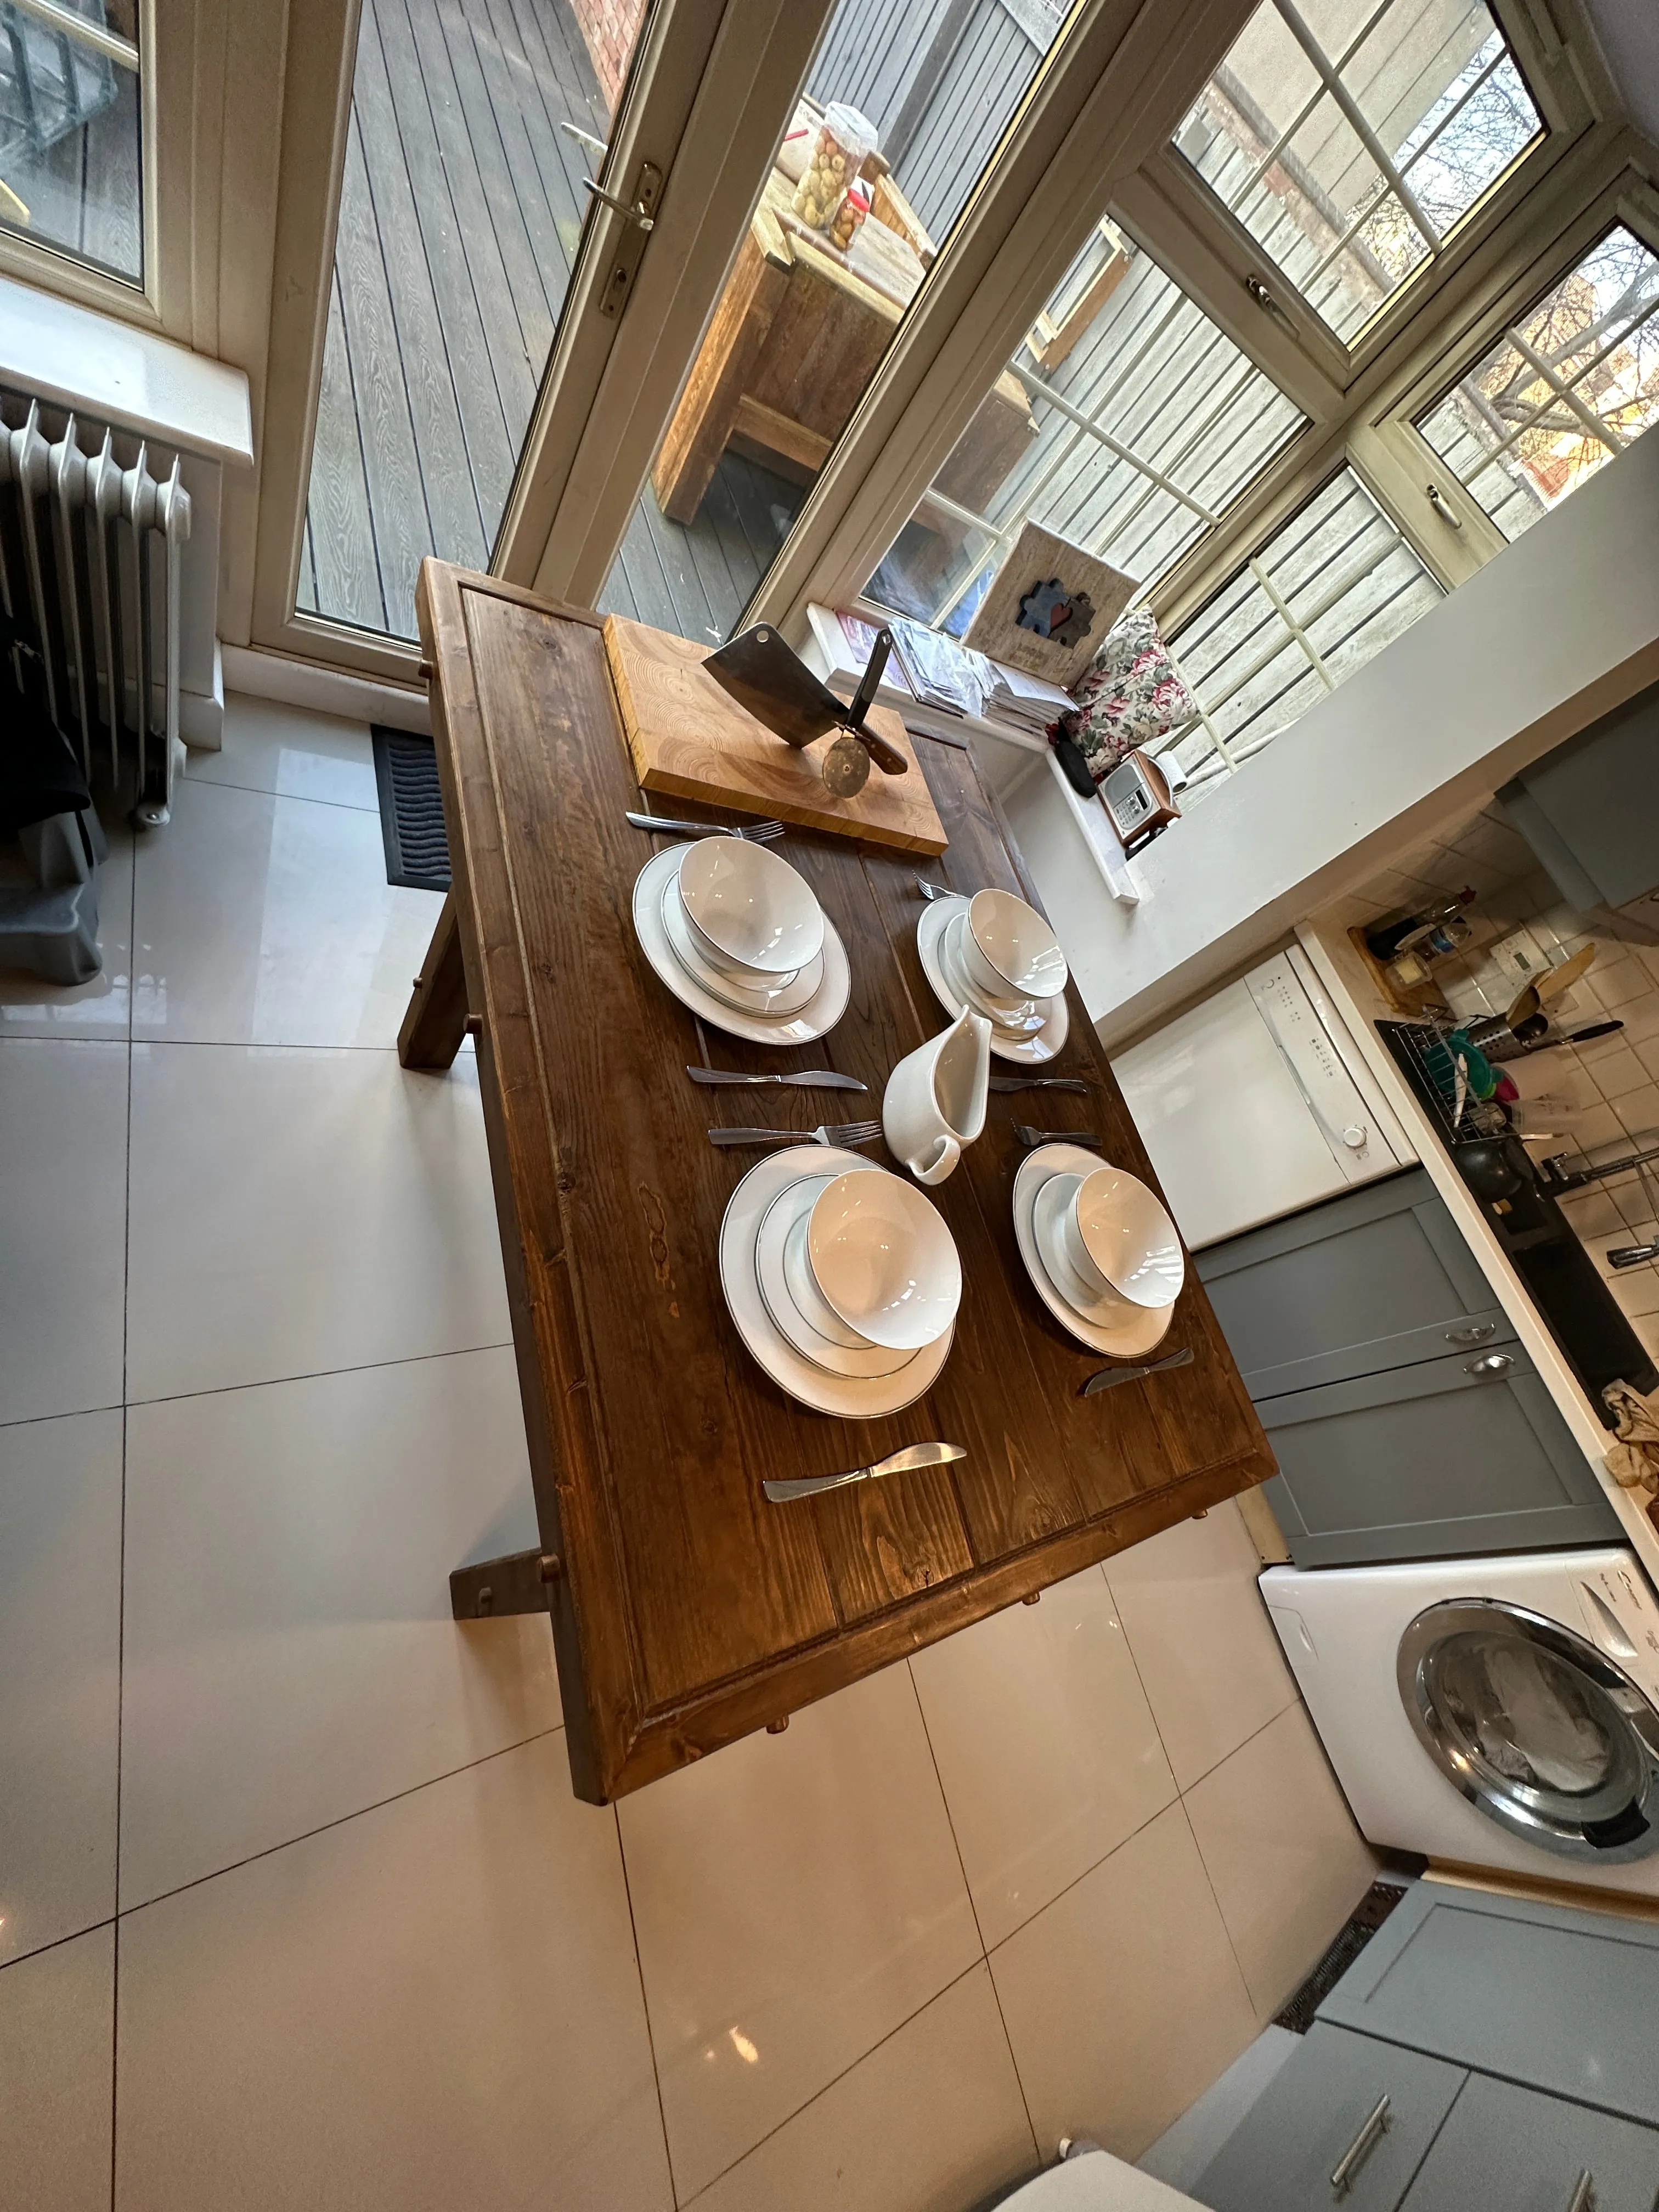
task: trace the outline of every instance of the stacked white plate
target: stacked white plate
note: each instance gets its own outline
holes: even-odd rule
[[[851,1152],[808,1143],[773,1152],[750,1170],[731,1196],[722,1221],[719,1257],[722,1289],[743,1340],[763,1370],[792,1397],[817,1411],[853,1419],[875,1419],[899,1411],[932,1387],[949,1355],[961,1285],[960,1264],[950,1231],[930,1202],[908,1182]]]
[[[917,945],[924,972],[938,999],[954,1018],[969,1006],[990,1020],[992,1053],[1019,1065],[1037,1066],[1054,1059],[1066,1042],[1069,1024],[1065,992],[1068,974],[1063,954],[1044,920],[1025,902],[1004,891],[983,891],[972,900],[960,896],[933,900],[924,907],[918,921]],[[981,948],[981,938],[1006,965],[999,971]]]
[[[1143,1357],[1163,1340],[1184,1281],[1184,1256],[1176,1226],[1153,1191],[1126,1171],[1109,1167],[1097,1154],[1080,1146],[1055,1142],[1029,1152],[1017,1173],[1012,1200],[1016,1240],[1035,1287],[1052,1314],[1077,1340],[1096,1352],[1127,1358]],[[1087,1219],[1088,1248],[1084,1249],[1077,1223],[1079,1194]]]
[[[660,980],[691,1012],[728,1034],[762,1044],[800,1045],[823,1036],[844,1013],[850,993],[850,969],[842,941],[805,880],[783,859],[761,845],[733,838],[713,837],[663,848],[647,862],[636,879],[632,901],[634,924],[646,957]]]

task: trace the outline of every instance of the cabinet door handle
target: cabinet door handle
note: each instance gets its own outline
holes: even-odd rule
[[[1377,2102],[1330,2175],[1330,2185],[1335,2197],[1340,2200],[1346,2195],[1356,2175],[1390,2124],[1390,2097],[1386,2093]],[[1588,2207],[1574,2207],[1574,2212],[1588,2212]]]
[[[1595,2194],[1591,2171],[1587,2168],[1581,2171],[1566,2208],[1566,2212],[1595,2212]]]
[[[1473,1346],[1486,1341],[1497,1333],[1498,1324],[1494,1322],[1450,1329],[1446,1332],[1446,1340],[1453,1345]]]
[[[1499,1376],[1508,1371],[1514,1363],[1511,1356],[1500,1353],[1493,1353],[1468,1363],[1463,1370],[1467,1375],[1476,1377],[1489,1377]]]

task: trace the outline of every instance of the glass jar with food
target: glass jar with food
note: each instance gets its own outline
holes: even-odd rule
[[[792,203],[792,213],[810,229],[830,231],[850,186],[867,156],[877,149],[878,136],[873,127],[859,111],[841,103],[831,103],[826,109]]]

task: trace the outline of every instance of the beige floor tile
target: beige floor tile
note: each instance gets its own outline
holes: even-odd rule
[[[188,1042],[393,1047],[441,904],[440,894],[388,885],[380,816],[358,808],[205,783],[185,794],[167,831],[141,848],[137,866],[134,1035]]]
[[[129,1048],[124,1043],[4,1036],[0,1047],[0,1423],[22,1422],[118,1404],[122,1398]]]
[[[271,2212],[298,2206],[365,2212],[448,2212],[483,2204],[504,2212],[649,2212],[672,2203],[613,1814],[572,1797],[562,1735],[512,1751],[137,1911],[120,1923],[117,2212]]]
[[[129,1033],[131,1003],[131,963],[135,832],[111,810],[113,817],[105,824],[110,851],[98,870],[100,972],[83,983],[64,988],[19,969],[0,969],[0,1035],[125,1039]]]
[[[1298,1702],[1198,1783],[1185,1800],[1189,1820],[1257,2012],[1264,2021],[1272,2018],[1306,1977],[1374,1878],[1376,1863],[1357,1829],[1305,1712]]]
[[[10,2212],[106,2212],[110,2202],[114,1930],[107,1924],[6,1967],[0,1973],[0,2203]]]
[[[150,1044],[133,1048],[129,1394],[136,1401],[502,1343],[510,1331],[475,1063],[467,1060],[441,1077],[404,1072],[391,1052]]]
[[[0,1430],[0,1963],[66,1937],[112,1915],[115,1906],[122,1500],[122,1416],[113,1409]]]
[[[1173,1799],[1176,1785],[1109,1589],[1098,1567],[1043,1591],[1040,1605],[1009,1607],[917,1655],[911,1663],[983,1939],[993,1947]]]
[[[992,1970],[1038,2142],[1048,2155],[1061,2135],[1083,2135],[1133,2160],[1216,2079],[1253,2039],[1259,2026],[1183,1810],[1176,1804],[1164,1812],[990,1954]]]
[[[348,719],[233,692],[227,694],[222,746],[216,751],[191,751],[187,779],[351,806],[374,812],[379,810],[369,726]],[[179,806],[188,804],[188,793],[179,797]]]
[[[123,1911],[559,1724],[560,1711],[549,1625],[538,1615],[458,1624],[452,1616],[447,1577],[455,1565],[534,1546],[537,1532],[514,1358],[506,1347],[138,1407],[130,1414],[126,1500],[121,1880]]]
[[[793,1716],[787,1734],[754,1735],[621,1801],[619,1816],[675,2177],[682,2199],[707,2185],[963,1972],[980,1954],[978,1936],[912,1682],[906,1669],[894,1667]]]
[[[699,2212],[963,2212],[1034,2171],[1039,2162],[988,1971],[981,1962],[953,1984],[695,2199]]]
[[[1261,1562],[1235,1507],[1228,1501],[1201,1520],[1188,1520],[1109,1560],[1107,1576],[1177,1784],[1184,1790],[1292,1701],[1296,1692],[1256,1587]]]

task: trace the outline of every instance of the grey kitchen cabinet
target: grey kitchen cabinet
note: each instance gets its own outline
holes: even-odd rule
[[[1428,1360],[1256,1403],[1280,1471],[1265,1487],[1297,1565],[1307,1567],[1617,1541],[1618,1519],[1528,1357],[1513,1340],[1493,1350]]]
[[[1414,1883],[1321,2005],[1310,2030],[1191,2191],[1218,2212],[1653,2212],[1659,2197],[1659,1924],[1427,1881]]]
[[[1416,1168],[1198,1253],[1194,1262],[1251,1396],[1256,1401],[1459,1351],[1484,1349],[1514,1340],[1515,1331],[1425,1172]]]
[[[1659,1924],[1423,1881],[1414,1885],[1319,2008],[1317,2018],[1647,2124],[1659,2128]]]
[[[1628,2121],[1475,2073],[1468,2076],[1403,2202],[1403,2212],[1477,2212],[1487,2203],[1510,2212],[1565,2212],[1576,2203],[1589,2212],[1652,2212],[1659,2192],[1659,2133]]]
[[[1415,1169],[1200,1253],[1196,1262],[1280,1466],[1265,1489],[1297,1566],[1312,1567],[1619,1540],[1618,1518],[1426,1173]]]
[[[1217,2212],[1328,2212],[1336,2200],[1349,2212],[1395,2212],[1466,2080],[1464,2069],[1318,2021],[1209,2166],[1197,2186],[1200,2200]]]

